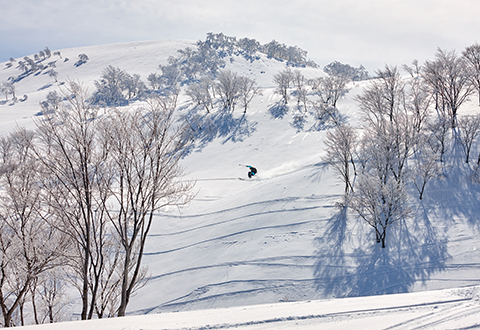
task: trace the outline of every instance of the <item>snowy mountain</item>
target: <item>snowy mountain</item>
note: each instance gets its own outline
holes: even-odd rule
[[[452,153],[443,179],[429,181],[422,201],[417,200],[413,186],[409,202],[413,215],[390,228],[387,247],[383,249],[375,242],[373,229],[350,213],[344,213],[338,205],[342,200],[344,185],[322,159],[325,154],[324,140],[331,126],[319,127],[313,113],[303,114],[299,122],[297,103],[293,97],[287,112],[280,108],[273,76],[286,68],[286,63],[261,54],[254,62],[236,54],[227,60],[225,68],[256,80],[262,92],[254,98],[245,115],[239,107],[226,119],[214,113],[209,118],[211,124],[181,163],[187,173],[183,180],[194,180],[196,196],[187,208],[166,210],[157,214],[147,242],[144,263],[149,268],[150,280],[131,300],[127,310],[130,315],[157,314],[120,320],[92,321],[87,328],[110,329],[210,328],[236,327],[261,329],[300,326],[304,328],[332,327],[357,328],[466,328],[480,323],[476,318],[480,310],[478,295],[480,257],[478,236],[480,187],[469,180],[470,167],[462,161],[462,156]],[[57,90],[66,79],[78,80],[93,92],[103,69],[110,65],[141,76],[144,81],[180,49],[196,46],[190,41],[152,41],[66,49],[44,62],[55,62],[58,83],[44,71],[26,76],[14,83],[18,101],[7,100],[0,103],[0,134],[5,135],[17,126],[31,128],[41,109],[39,105],[50,91]],[[337,104],[339,111],[353,127],[361,129],[361,116],[355,99],[370,82],[362,81],[348,84],[349,91]],[[0,84],[19,74],[18,59],[10,67],[5,63],[0,64]],[[183,92],[179,98],[178,115],[188,115],[195,107]],[[326,76],[321,68],[299,67],[306,78]],[[473,101],[460,108],[461,114],[477,114],[479,108]],[[248,181],[246,167],[238,164],[254,165],[259,173]],[[78,318],[78,300],[71,304],[72,319]],[[83,65],[74,66],[80,54],[86,54],[89,58]],[[85,323],[73,323],[68,327],[81,329]],[[45,326],[52,329],[62,325]]]

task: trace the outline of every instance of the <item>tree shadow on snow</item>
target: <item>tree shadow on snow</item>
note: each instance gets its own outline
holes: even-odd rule
[[[307,122],[307,117],[306,113],[298,112],[293,116],[293,118],[290,124],[293,128],[295,128],[297,133],[298,133],[304,130],[304,128]]]
[[[342,207],[339,212],[334,215],[330,220],[323,236],[315,238],[315,243],[319,248],[316,253],[316,261],[314,267],[314,274],[318,291],[323,291],[324,296],[343,296],[346,294],[342,291],[348,283],[351,271],[348,262],[348,257],[345,250],[345,245],[348,239],[347,219],[346,208]]]
[[[465,163],[465,155],[457,146],[446,159],[443,172],[444,176],[442,180],[432,180],[427,186],[425,192],[424,202],[428,212],[434,214],[436,218],[441,219],[445,227],[454,226],[457,221],[465,221],[468,226],[477,233],[480,232],[480,202],[480,184],[471,181],[473,170],[470,165]],[[471,163],[475,163],[475,159],[471,159]]]
[[[348,117],[339,113],[339,112],[334,113],[334,118],[327,116],[320,118],[319,118],[317,114],[313,113],[312,112],[312,116],[316,119],[314,123],[308,130],[309,131],[313,132],[318,131],[322,131],[326,130],[333,129],[337,126],[337,123],[342,124],[347,123],[348,121]]]
[[[324,297],[342,297],[375,295],[407,292],[416,283],[420,282],[424,283],[435,273],[444,269],[446,260],[449,256],[447,249],[447,239],[433,227],[424,206],[420,204],[414,218],[397,222],[396,226],[390,227],[387,233],[387,247],[383,249],[380,244],[375,242],[373,232],[370,227],[358,221],[353,220],[354,216],[349,216],[345,207],[341,208],[331,219],[323,235],[315,239],[318,247],[314,269],[317,290],[323,293]]]
[[[40,91],[50,88],[53,84],[54,83],[51,83],[47,84],[39,88],[38,91]]]
[[[268,110],[270,113],[273,119],[283,119],[288,112],[289,111],[289,107],[281,101],[279,101],[271,106]]]
[[[190,137],[194,142],[190,151],[195,150],[200,150],[217,138],[222,139],[222,143],[230,142],[240,142],[251,135],[256,129],[257,122],[248,121],[248,117],[244,112],[240,117],[236,117],[231,111],[219,111],[212,113],[199,114],[194,108],[185,117],[190,127]]]
[[[465,163],[465,156],[459,146],[455,146],[446,154],[442,179],[431,180],[426,187],[423,200],[419,201],[417,192],[412,188],[411,193],[412,217],[393,224],[387,231],[387,245],[385,249],[375,242],[373,229],[344,209],[340,209],[331,219],[324,233],[316,238],[317,247],[314,274],[318,290],[326,296],[347,297],[408,292],[414,284],[426,283],[436,273],[445,270],[447,261],[451,258],[447,246],[453,227],[468,239],[474,239],[480,231],[480,184],[471,181],[474,165]]]

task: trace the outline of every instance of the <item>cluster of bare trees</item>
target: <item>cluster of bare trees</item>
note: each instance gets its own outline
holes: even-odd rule
[[[51,58],[52,54],[51,49],[50,51],[49,47],[45,47],[45,49],[34,55],[34,60],[38,62],[41,61],[46,60]],[[28,71],[28,67],[26,67],[24,62],[23,61],[19,61],[18,65],[18,69],[20,69],[23,71]],[[12,56],[6,64],[5,63],[6,68],[9,68],[13,66],[16,61]],[[57,56],[62,59],[60,51],[55,51],[54,53],[53,51],[53,56]],[[32,60],[27,57],[23,58],[27,63],[31,65],[32,64]]]
[[[41,63],[52,58],[52,51],[47,47],[46,48],[33,56],[33,60],[27,56],[18,62],[17,68],[24,73],[40,71],[49,67],[53,67],[54,61],[47,64],[43,64]],[[12,67],[16,59],[10,58],[10,62],[5,65],[8,67]],[[60,52],[56,51],[57,52],[53,52],[53,55],[61,58]]]
[[[316,63],[307,59],[307,51],[303,50],[297,46],[288,46],[275,40],[262,45],[256,39],[244,38],[238,39],[234,37],[227,36],[222,33],[207,33],[206,41],[198,41],[197,45],[200,50],[209,49],[215,50],[221,58],[234,55],[241,55],[252,62],[259,58],[256,53],[262,53],[266,55],[270,58],[274,58],[281,61],[287,61],[290,65],[299,66],[303,66],[317,67]]]
[[[384,70],[377,70],[376,76],[356,99],[364,118],[361,137],[349,124],[339,123],[333,132],[328,132],[325,144],[327,152],[324,159],[336,172],[345,184],[345,206],[349,206],[353,212],[373,228],[378,242],[386,246],[387,229],[398,220],[407,218],[411,211],[408,204],[410,198],[408,186],[415,187],[418,192],[418,198],[422,200],[427,182],[441,176],[446,153],[451,146],[458,145],[464,150],[466,164],[471,158],[471,153],[480,133],[480,115],[459,115],[458,111],[462,104],[474,93],[479,75],[475,65],[480,62],[480,45],[469,46],[462,57],[453,52],[438,50],[434,60],[426,61],[422,67],[415,60],[411,66],[404,66],[407,76],[403,77],[397,67],[385,66]],[[474,170],[480,165],[480,156]]]
[[[8,78],[14,83],[22,79],[31,74],[36,73],[40,71],[47,70],[54,70],[56,61],[44,62],[51,59],[52,53],[47,46],[45,49],[34,55],[34,60],[26,56],[21,60],[18,61],[17,69],[23,73],[16,77],[12,77]],[[7,62],[7,67],[12,67],[15,61],[12,57],[8,63]],[[60,52],[56,51],[52,54],[61,58]]]
[[[261,92],[254,79],[244,76],[239,75],[229,70],[221,70],[215,80],[206,75],[197,82],[189,84],[186,90],[186,94],[191,98],[192,102],[202,107],[209,113],[214,107],[215,99],[218,97],[222,104],[223,109],[233,112],[237,104],[241,105],[246,114],[249,105],[255,96],[260,94]]]
[[[5,327],[24,324],[26,317],[23,312],[27,307],[31,319],[36,323],[57,321],[67,300],[64,294],[66,285],[77,288],[82,303],[81,318],[123,316],[132,295],[148,278],[142,259],[147,237],[157,211],[168,205],[184,205],[191,200],[192,183],[180,181],[182,170],[178,163],[186,148],[185,127],[177,124],[174,115],[176,99],[155,98],[148,101],[144,107],[122,111],[111,109],[101,116],[96,108],[91,105],[85,89],[75,82],[68,82],[61,97],[67,101],[59,103],[56,111],[44,111],[45,116],[38,118],[34,132],[20,129],[0,140],[0,274],[0,303]]]
[[[21,60],[19,60],[16,68],[22,72],[22,73],[17,76],[10,76],[7,82],[0,83],[0,94],[5,96],[6,102],[11,94],[13,103],[26,101],[28,99],[27,95],[23,95],[23,97],[18,100],[16,94],[15,83],[33,74],[37,74],[42,71],[44,71],[57,82],[58,73],[54,69],[56,65],[54,60],[46,63],[44,62],[52,58],[52,51],[46,46],[45,49],[40,51],[38,54],[34,54],[34,60],[26,56]],[[10,68],[17,62],[14,58],[10,58],[9,62],[6,63],[6,68]],[[61,57],[59,52],[53,52],[53,55]]]
[[[229,57],[232,63],[237,57],[242,57],[251,62],[261,59],[260,53],[267,55],[267,57],[276,59],[280,61],[287,61],[287,65],[302,67],[308,66],[313,67],[318,67],[313,61],[307,59],[307,52],[296,46],[288,46],[281,44],[274,40],[267,44],[262,45],[254,39],[246,38],[237,39],[236,37],[227,36],[222,33],[208,33],[205,41],[199,40],[196,45],[196,50],[189,47],[182,50],[178,50],[179,55],[176,57],[169,57],[167,65],[159,65],[162,75],[151,74],[148,78],[154,90],[159,89],[166,81],[168,86],[172,86],[173,80],[177,85],[197,84],[206,77],[210,77],[209,79],[219,78],[221,69],[225,71],[226,62],[225,58]],[[245,108],[245,101],[243,105]]]
[[[96,90],[93,95],[91,100],[93,103],[105,106],[126,105],[131,100],[143,96],[147,89],[146,86],[140,78],[140,75],[136,74],[131,75],[124,70],[110,65],[102,70],[102,73],[99,81],[95,81]]]
[[[311,105],[318,121],[324,122],[331,121],[338,125],[338,115],[337,104],[338,100],[348,92],[346,86],[351,80],[350,76],[341,72],[337,74],[329,75],[325,77],[319,77],[312,79],[307,79],[300,70],[288,68],[274,75],[273,80],[277,87],[275,92],[281,96],[281,102],[286,106],[292,94],[295,95],[298,108],[302,108],[305,114]]]
[[[354,81],[360,81],[369,79],[369,75],[365,68],[361,65],[357,68],[353,67],[348,64],[344,64],[337,61],[334,61],[324,67],[323,71],[331,76],[345,76]]]

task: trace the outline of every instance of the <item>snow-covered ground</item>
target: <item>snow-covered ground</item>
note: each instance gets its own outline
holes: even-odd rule
[[[276,106],[280,96],[274,93],[273,75],[285,68],[284,63],[264,58],[251,64],[239,57],[226,67],[256,79],[264,94],[254,99],[244,118],[240,108],[216,129],[206,129],[197,146],[182,162],[187,174],[184,180],[196,180],[196,197],[188,208],[167,210],[158,214],[147,244],[145,261],[152,279],[131,300],[128,310],[130,315],[149,315],[67,324],[69,329],[134,329],[217,328],[282,329],[286,328],[403,329],[424,328],[447,329],[480,327],[480,249],[479,231],[480,227],[480,188],[468,180],[469,168],[453,153],[449,159],[444,179],[428,183],[423,201],[419,202],[412,187],[412,218],[400,222],[388,232],[387,248],[383,249],[374,242],[372,229],[350,214],[343,213],[336,205],[342,198],[343,184],[322,161],[326,129],[315,131],[313,115],[302,123],[294,121],[295,103],[293,99],[288,114]],[[194,46],[193,42],[159,41],[110,45],[61,50],[62,59],[57,59],[58,80],[77,79],[94,91],[93,82],[107,65],[119,67],[131,74],[139,73],[144,80],[179,49]],[[6,134],[16,126],[33,127],[32,119],[41,110],[38,104],[49,91],[59,88],[47,74],[27,77],[15,84],[17,97],[29,96],[23,103],[2,102],[0,106],[0,135]],[[360,122],[358,108],[353,99],[368,81],[350,85],[351,90],[338,104],[339,110],[356,128]],[[0,83],[19,73],[18,69],[0,64]],[[251,164],[259,170],[258,175],[251,180],[245,180],[248,169],[238,164]],[[179,103],[179,114],[187,113],[193,107],[184,96]],[[473,102],[460,109],[460,114],[477,112],[480,108]],[[301,69],[307,77],[323,76],[322,69]],[[73,64],[81,53],[87,54],[90,61],[76,68]],[[67,328],[64,323],[45,328]],[[78,313],[77,305],[72,305],[72,311]]]
[[[87,329],[91,330],[176,329],[274,329],[395,329],[475,329],[480,327],[480,287],[470,287],[470,288],[377,296],[328,300],[293,302],[191,311],[187,312],[168,313],[101,320],[82,321],[50,325],[25,327],[25,329],[47,329],[51,330],[62,329],[76,330]]]

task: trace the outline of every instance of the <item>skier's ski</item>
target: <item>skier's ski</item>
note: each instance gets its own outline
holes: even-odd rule
[[[238,179],[240,180],[249,181],[260,181],[260,178],[256,177],[249,178],[247,177],[248,178],[243,178],[239,177]]]

